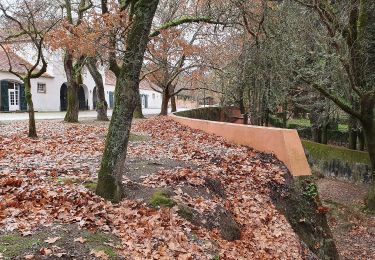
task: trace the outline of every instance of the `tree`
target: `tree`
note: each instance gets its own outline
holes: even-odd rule
[[[366,202],[368,209],[375,210],[375,100],[375,87],[374,83],[375,55],[373,51],[375,47],[375,2],[370,0],[349,0],[344,3],[331,3],[323,0],[315,1],[306,1],[294,0],[303,5],[311,9],[318,15],[320,21],[326,30],[329,40],[328,45],[337,56],[346,74],[351,95],[343,96],[341,88],[334,88],[326,81],[316,82],[312,81],[311,73],[305,71],[300,78],[310,84],[317,90],[332,101],[344,111],[358,120],[361,124],[365,137],[368,151],[372,166],[372,184]],[[343,22],[338,14],[340,11],[345,12],[348,19]],[[350,102],[355,99],[357,102]]]
[[[167,115],[169,101],[175,97],[177,89],[176,90],[177,81],[182,72],[195,67],[200,66],[194,60],[198,54],[200,48],[192,45],[196,38],[198,32],[194,33],[190,40],[188,42],[182,35],[181,31],[173,28],[162,32],[151,40],[146,55],[146,61],[148,62],[145,67],[147,78],[160,88],[154,90],[162,94],[162,106],[160,115]]]
[[[111,35],[108,41],[110,45],[110,50],[108,58],[110,70],[115,74],[117,79],[116,83],[115,100],[114,108],[106,140],[106,143],[100,169],[96,193],[101,196],[114,202],[118,202],[122,197],[122,177],[124,169],[130,130],[135,109],[139,102],[139,86],[141,69],[143,64],[144,55],[150,36],[154,36],[159,35],[162,30],[185,23],[201,21],[202,18],[186,17],[177,21],[172,21],[161,26],[150,34],[152,23],[159,1],[157,0],[127,0],[121,2],[116,13],[127,12],[128,25],[118,33]],[[107,1],[102,0],[102,9],[104,14],[111,16],[109,10]],[[121,56],[116,50],[120,50]],[[207,18],[202,19],[207,22]]]
[[[3,33],[1,37],[0,45],[2,49],[6,54],[9,65],[9,72],[18,77],[24,83],[24,93],[27,104],[29,117],[29,125],[28,136],[32,138],[37,138],[34,107],[31,91],[31,79],[40,78],[47,70],[47,62],[44,55],[45,36],[56,24],[59,19],[56,16],[58,9],[53,5],[48,4],[46,1],[40,0],[35,1],[23,0],[16,3],[0,3],[0,9],[2,13],[1,19],[4,26],[2,29]],[[14,64],[13,60],[16,56],[15,53],[17,48],[30,47],[32,51],[36,53],[32,63],[25,62],[21,64]],[[14,65],[19,65],[24,67],[24,71],[18,71],[14,69]]]
[[[82,70],[86,63],[87,56],[85,54],[93,51],[93,45],[95,42],[91,36],[96,34],[85,35],[84,41],[82,41],[85,32],[82,28],[82,24],[84,20],[84,16],[93,6],[92,0],[63,0],[62,6],[65,13],[65,19],[56,30],[49,34],[48,43],[53,50],[60,49],[64,49],[64,55],[63,60],[65,73],[67,78],[67,110],[64,121],[69,122],[78,122],[79,108],[78,90],[83,83],[82,74]],[[86,45],[83,43],[90,43]]]
[[[131,125],[135,108],[139,100],[139,82],[140,74],[143,62],[144,53],[146,49],[153,19],[159,2],[158,0],[135,0],[131,1],[124,1],[125,3],[120,6],[120,11],[129,10],[129,18],[132,22],[128,32],[125,36],[123,35],[126,45],[124,54],[121,64],[118,63],[113,53],[110,59],[110,68],[117,77],[114,108],[108,132],[103,156],[101,164],[96,192],[99,195],[114,202],[118,202],[122,197],[122,176],[125,166],[126,155]],[[107,13],[107,1],[102,1],[103,8]]]
[[[89,71],[95,82],[96,86],[96,93],[92,94],[97,96],[96,111],[97,109],[97,120],[102,121],[109,121],[107,114],[108,105],[105,98],[105,93],[103,79],[102,75],[99,70],[98,67],[98,62],[96,58],[94,57],[88,57],[86,63],[86,65]]]

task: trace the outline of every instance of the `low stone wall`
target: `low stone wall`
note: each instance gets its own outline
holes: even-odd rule
[[[250,147],[263,152],[272,153],[287,166],[293,176],[300,176],[311,175],[311,170],[307,161],[300,139],[296,130],[246,125],[237,124],[222,122],[217,122],[191,118],[183,117],[183,114],[177,112],[177,115],[171,115],[171,118],[176,121],[191,128],[201,130],[207,133],[213,134],[224,137],[229,142]],[[211,120],[215,117],[212,115]],[[187,114],[185,110],[185,115]],[[203,112],[198,113],[203,114]]]
[[[325,176],[338,178],[355,182],[368,183],[371,181],[371,167],[368,153],[364,152],[351,150],[346,148],[327,145],[325,145],[304,140],[303,143],[308,161],[310,165],[315,171],[324,175]]]

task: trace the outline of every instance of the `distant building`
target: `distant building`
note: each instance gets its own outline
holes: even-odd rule
[[[62,56],[57,53],[53,53],[46,57],[48,64],[47,72],[40,78],[31,80],[31,90],[35,111],[65,111],[67,108],[67,81],[63,65]],[[8,58],[5,52],[0,49],[0,111],[27,111],[27,106],[24,94],[24,87],[21,81],[16,76],[9,72],[9,65]],[[83,83],[80,87],[78,94],[79,98],[79,106],[81,110],[88,110],[95,109],[97,99],[95,82],[86,68],[83,68]],[[143,108],[161,108],[162,98],[161,94],[154,90],[158,87],[147,81],[140,82],[140,92]],[[101,72],[103,76],[106,100],[110,108],[113,108],[114,102],[114,95],[116,80],[115,75],[109,70],[102,68]],[[24,70],[24,66],[31,66],[25,55],[10,53],[11,64],[14,71],[22,73]]]

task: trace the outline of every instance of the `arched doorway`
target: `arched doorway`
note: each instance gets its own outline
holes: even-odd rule
[[[65,83],[63,84],[62,85],[60,91],[60,110],[62,111],[66,111],[67,109],[68,104],[67,97],[67,84]],[[87,110],[88,108],[88,100],[86,100],[85,90],[83,86],[80,86],[78,90],[78,95],[79,109],[82,110]]]
[[[79,109],[82,110],[86,110],[88,109],[88,105],[86,104],[87,102],[86,103],[85,92],[83,86],[80,86],[78,90]]]
[[[96,109],[96,104],[98,100],[97,93],[97,87],[95,86],[93,90],[93,109]]]
[[[60,111],[66,111],[67,109],[67,104],[68,106],[67,99],[67,84],[65,83],[63,83],[60,89]]]

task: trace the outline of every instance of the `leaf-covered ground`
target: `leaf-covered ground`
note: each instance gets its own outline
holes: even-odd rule
[[[9,257],[6,246],[1,247],[1,236],[12,234],[31,236],[38,234],[43,230],[58,225],[74,226],[78,229],[102,232],[118,238],[120,242],[115,248],[119,258],[134,259],[300,259],[305,255],[297,236],[293,231],[284,216],[279,213],[272,204],[269,193],[269,182],[283,183],[285,167],[264,155],[247,148],[228,144],[223,139],[181,126],[167,118],[153,118],[134,122],[132,132],[149,137],[134,138],[129,147],[129,162],[137,162],[139,166],[132,169],[137,178],[133,178],[129,173],[124,175],[124,185],[130,186],[134,183],[143,187],[140,192],[168,187],[172,192],[171,199],[175,203],[169,207],[151,207],[146,201],[139,199],[126,199],[116,206],[96,196],[92,191],[95,185],[108,124],[93,122],[70,124],[57,121],[43,121],[37,123],[39,139],[35,140],[27,138],[27,122],[16,122],[0,126],[0,251],[0,257]],[[241,229],[240,239],[233,241],[223,239],[219,230],[196,226],[176,213],[180,204],[187,205],[203,216],[221,206],[230,213]],[[30,246],[29,250],[21,250],[20,257],[60,256],[69,257],[72,245],[66,248],[60,243],[57,250],[54,241],[55,235],[42,241],[43,247]],[[88,252],[87,259],[94,257],[106,259],[111,257],[104,251],[85,248],[82,252]],[[207,179],[219,181],[224,188],[224,194],[207,189]],[[72,243],[84,244],[78,232]]]
[[[337,179],[323,178],[317,182],[319,189],[320,196],[324,204],[329,207],[328,219],[341,259],[375,259],[375,215],[363,211],[363,202],[367,192],[368,186],[361,184],[355,184]]]

